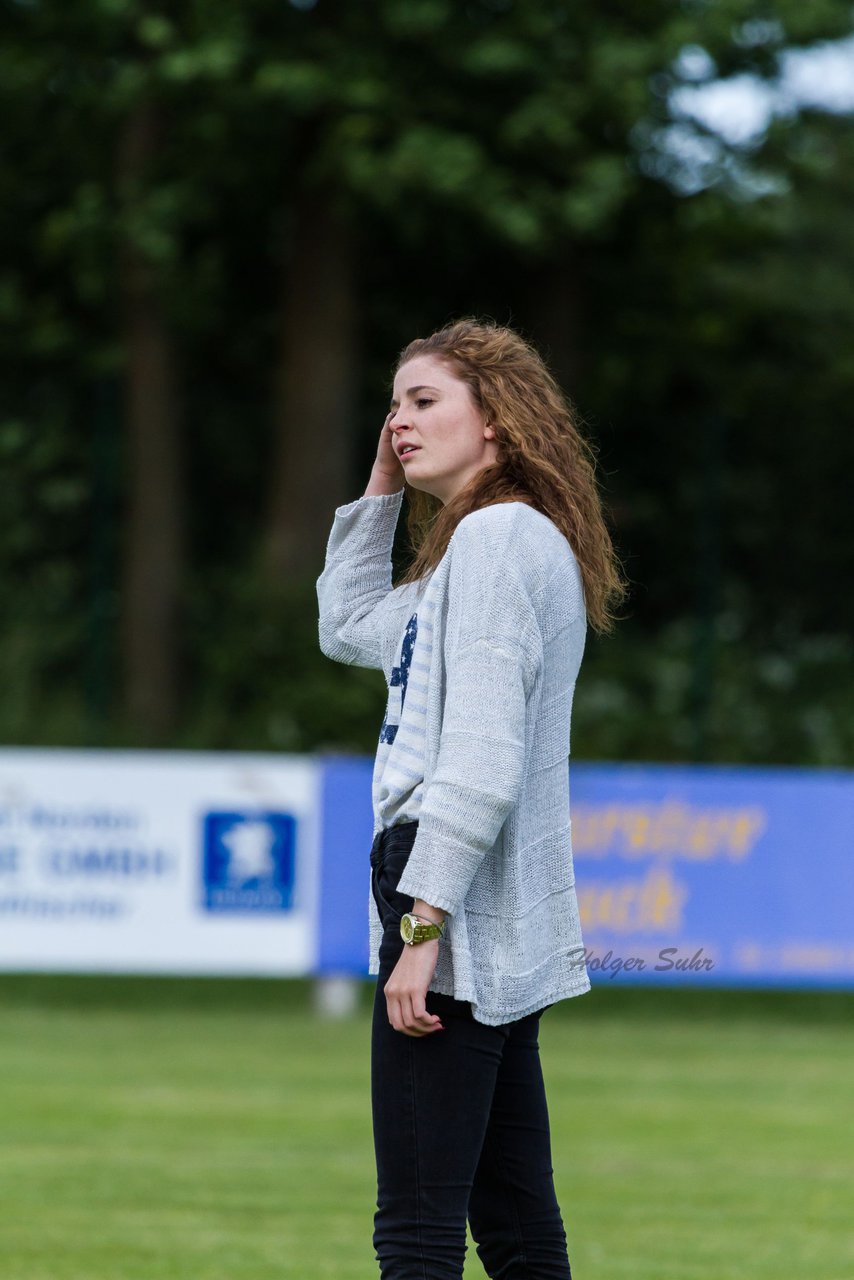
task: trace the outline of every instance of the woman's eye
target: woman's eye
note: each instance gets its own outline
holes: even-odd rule
[[[423,408],[433,403],[432,399],[426,398],[418,398],[415,403],[417,408]]]

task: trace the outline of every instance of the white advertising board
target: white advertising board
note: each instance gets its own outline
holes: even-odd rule
[[[315,962],[319,860],[319,766],[309,757],[241,753],[12,749],[0,749],[0,969],[22,971],[276,975],[309,974]]]

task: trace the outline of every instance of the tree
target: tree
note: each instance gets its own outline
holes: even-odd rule
[[[149,736],[160,740],[175,727],[179,692],[180,602],[184,563],[184,497],[178,379],[174,342],[159,285],[157,263],[145,248],[145,209],[162,121],[157,104],[143,96],[131,107],[120,135],[117,184],[123,227],[120,249],[120,273],[125,346],[127,497],[123,585],[123,643],[125,698],[129,718]]]
[[[116,740],[312,745],[305,709],[334,676],[314,671],[311,628],[297,616],[319,566],[333,505],[356,495],[376,440],[390,357],[408,338],[464,310],[513,321],[540,342],[591,422],[636,594],[632,627],[649,632],[694,612],[702,509],[709,510],[708,423],[719,421],[719,611],[726,619],[783,615],[812,630],[844,616],[848,599],[836,588],[851,545],[841,519],[847,445],[837,428],[850,396],[849,298],[829,262],[847,262],[848,125],[816,114],[778,126],[754,154],[716,147],[700,185],[675,181],[673,91],[686,81],[685,46],[703,46],[714,76],[750,71],[772,81],[784,45],[847,31],[849,15],[831,4],[674,4],[387,0],[373,6],[213,0],[162,8],[150,0],[45,0],[2,6],[9,38],[0,50],[5,146],[0,168],[3,408],[0,447],[12,480],[0,505],[0,568],[17,608],[0,622],[8,686],[22,689],[6,734],[32,741],[50,720],[55,741],[74,738],[83,669],[116,667],[102,630],[134,615],[123,641],[135,722],[109,721]],[[790,513],[810,496],[819,513],[793,540]],[[113,440],[103,411],[94,441],[94,405],[120,403]],[[121,496],[124,526],[95,537]],[[762,189],[744,176],[765,166],[775,178]],[[144,446],[156,465],[140,467],[132,450]]]

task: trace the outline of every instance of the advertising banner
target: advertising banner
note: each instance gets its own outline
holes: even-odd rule
[[[569,770],[575,872],[588,970],[593,982],[698,983],[709,985],[854,986],[854,776],[852,772],[748,767],[572,764]],[[323,787],[323,921],[319,946],[322,968],[364,973],[367,954],[366,906],[369,889],[368,855],[372,826],[370,803],[371,760],[329,760]]]
[[[0,749],[0,968],[10,970],[285,975],[310,973],[316,962],[319,855],[318,802],[321,770],[313,758],[275,755],[144,751],[76,751]]]
[[[78,751],[0,749],[0,970],[298,976],[366,973],[372,823],[370,758],[184,752]],[[587,967],[594,982],[854,986],[854,774],[845,771],[573,763],[569,770],[574,860]]]
[[[580,910],[589,971],[593,980],[690,981],[718,984],[854,986],[854,773],[840,771],[704,766],[612,766],[573,764],[570,770],[572,836]]]
[[[371,789],[373,761],[362,757],[330,757],[324,760],[322,795],[321,917],[318,944],[318,967],[320,973],[368,973],[368,912],[370,892],[370,852],[373,828]]]

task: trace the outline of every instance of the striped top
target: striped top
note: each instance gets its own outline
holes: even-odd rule
[[[398,658],[392,669],[386,712],[380,732],[373,774],[372,791],[375,819],[382,828],[418,819],[423,791],[426,713],[435,602],[428,598],[422,600],[417,610],[408,620],[401,640]]]

